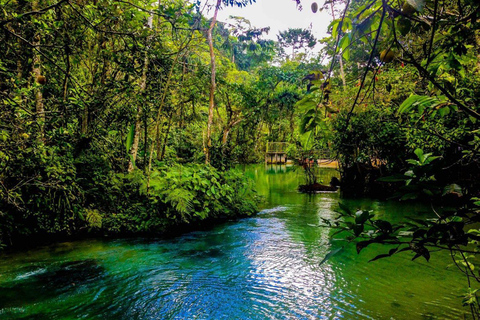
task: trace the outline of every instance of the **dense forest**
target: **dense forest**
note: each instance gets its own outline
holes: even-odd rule
[[[203,12],[210,9],[218,13],[220,1],[215,7],[181,1],[151,2],[97,1],[5,1],[2,6],[1,99],[2,103],[1,136],[1,188],[0,245],[9,246],[33,236],[66,236],[85,233],[128,234],[169,232],[177,226],[196,221],[255,213],[257,200],[250,183],[231,168],[238,163],[252,163],[262,159],[266,141],[295,141],[296,123],[295,104],[305,92],[301,79],[320,64],[306,60],[306,52],[316,41],[309,30],[291,29],[278,35],[278,42],[261,38],[270,28],[253,28],[248,20],[238,17],[228,24],[205,18]],[[247,1],[226,4],[244,6]]]
[[[235,169],[236,164],[263,162],[266,142],[289,142],[288,157],[295,160],[316,157],[321,150],[328,150],[340,163],[342,194],[426,201],[439,219],[398,225],[378,219],[367,211],[354,211],[340,203],[338,220],[325,220],[325,224],[343,230],[344,237],[357,241],[357,252],[374,243],[390,244],[393,248],[378,259],[411,250],[416,258],[430,259],[429,248],[450,250],[457,266],[471,280],[480,280],[474,265],[479,237],[480,173],[479,159],[480,145],[480,6],[476,0],[443,1],[435,0],[331,0],[320,4],[296,0],[299,10],[328,10],[333,15],[326,39],[315,39],[309,29],[288,29],[279,33],[276,40],[267,40],[268,26],[254,26],[240,15],[227,22],[217,21],[217,13],[224,6],[250,6],[252,0],[217,0],[210,3],[175,0],[156,1],[140,0],[1,0],[0,9],[0,249],[44,238],[62,238],[89,234],[119,236],[176,232],[187,226],[256,213],[259,200],[251,182]],[[476,318],[480,313],[474,290],[466,301]],[[322,48],[319,54],[311,54],[312,47]]]

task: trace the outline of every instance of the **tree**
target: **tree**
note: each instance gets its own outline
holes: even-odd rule
[[[292,52],[291,57],[292,60],[295,59],[296,51],[300,49],[304,49],[305,50],[309,48],[313,48],[316,44],[316,40],[310,30],[297,28],[291,28],[285,31],[282,31],[277,35],[278,41],[281,47],[287,48],[291,47]]]
[[[271,60],[276,53],[277,47],[274,41],[262,39],[262,36],[270,31],[270,27],[258,28],[252,27],[250,21],[244,18],[236,16],[229,16],[234,21],[228,24],[232,35],[228,32],[227,32],[221,47],[227,49],[232,57],[232,62],[234,62],[240,70],[250,70],[261,65],[262,64]]]
[[[209,108],[206,139],[205,146],[205,160],[206,164],[210,163],[211,134],[213,119],[213,112],[215,104],[214,100],[215,96],[216,82],[216,72],[215,57],[213,43],[213,38],[212,33],[215,26],[218,12],[222,3],[222,0],[217,0],[214,9],[214,14],[210,22],[210,26],[207,32],[207,36],[210,52],[210,58],[211,74],[210,93]],[[228,5],[241,7],[256,1],[254,0],[223,0],[224,5]]]
[[[480,176],[478,145],[479,104],[476,86],[480,75],[478,71],[479,25],[477,21],[480,5],[473,1],[442,2],[438,1],[372,1],[346,2],[342,16],[331,23],[333,47],[331,61],[340,51],[346,62],[346,69],[357,67],[361,72],[359,79],[352,79],[345,93],[335,91],[329,98],[344,109],[337,121],[338,135],[349,134],[339,146],[340,159],[352,159],[346,150],[354,142],[371,144],[354,157],[358,166],[362,156],[370,153],[365,162],[372,168],[371,151],[380,154],[389,148],[391,139],[381,135],[384,131],[381,127],[401,132],[394,134],[401,148],[407,150],[398,163],[401,166],[391,166],[394,159],[377,166],[377,170],[396,167],[394,174],[375,181],[391,188],[396,186],[401,200],[418,199],[428,200],[437,219],[410,224],[406,222],[397,225],[380,219],[363,210],[356,211],[340,206],[339,210],[345,223],[340,224],[340,229],[350,233],[349,240],[357,239],[357,252],[374,243],[390,244],[392,249],[372,260],[384,258],[406,251],[413,252],[413,260],[422,257],[429,261],[431,249],[449,250],[454,262],[465,275],[470,289],[463,303],[470,308],[474,319],[480,318],[480,308],[473,285],[480,280],[473,271],[476,267],[472,259],[479,253],[476,223],[478,215],[478,184],[471,182]],[[382,125],[375,126],[374,132],[367,132],[373,121],[378,121],[378,114],[373,118],[366,116],[373,113],[380,113]],[[369,52],[364,59],[358,49],[362,42]],[[457,209],[440,211],[438,207],[448,203]],[[354,141],[362,133],[366,134],[361,141]],[[333,227],[338,221],[324,221]]]

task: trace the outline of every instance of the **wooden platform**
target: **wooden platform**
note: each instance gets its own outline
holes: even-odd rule
[[[288,159],[287,154],[287,149],[290,143],[284,142],[267,142],[266,146],[265,159],[265,164],[283,164],[292,163],[292,159]],[[318,150],[310,151],[307,155],[303,155],[301,159],[298,159],[302,165],[302,159],[318,159],[316,160],[307,160],[312,162],[312,164],[316,162],[319,167],[329,168],[333,168],[338,169],[339,167],[338,161],[330,159],[331,155],[329,148],[324,150]]]
[[[267,142],[266,148],[265,159],[265,163],[268,164],[286,164],[288,160],[287,157],[286,150],[289,144],[286,142]]]

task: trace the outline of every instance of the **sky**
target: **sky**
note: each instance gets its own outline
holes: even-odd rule
[[[277,34],[281,31],[287,30],[289,28],[300,28],[307,29],[311,28],[312,33],[318,40],[327,36],[327,28],[332,20],[332,18],[329,10],[319,11],[315,14],[311,11],[311,4],[315,1],[311,0],[302,0],[303,11],[299,11],[295,1],[291,0],[255,0],[257,2],[242,8],[234,7],[222,7],[218,14],[217,21],[228,22],[228,16],[240,16],[250,20],[252,26],[260,28],[271,26],[269,34],[263,38],[277,40]],[[205,15],[209,17],[213,16],[213,8]],[[316,45],[314,51],[320,50],[320,45]],[[322,5],[325,0],[319,0],[317,4]]]

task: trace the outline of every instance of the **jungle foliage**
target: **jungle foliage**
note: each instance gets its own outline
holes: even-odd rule
[[[264,39],[269,26],[252,26],[246,18],[234,17],[230,23],[215,21],[221,6],[247,6],[254,1],[213,0],[206,5],[178,0],[159,1],[69,0],[0,0],[0,241],[0,247],[27,241],[33,236],[69,236],[88,233],[121,235],[172,232],[187,224],[251,214],[256,210],[256,195],[250,182],[232,168],[235,164],[262,161],[266,142],[289,142],[288,157],[296,159],[327,149],[341,162],[342,193],[429,201],[435,219],[394,225],[365,211],[339,206],[339,219],[325,222],[357,241],[358,252],[368,245],[385,244],[393,247],[379,259],[410,250],[414,258],[430,259],[431,248],[450,250],[455,265],[468,277],[469,291],[464,301],[476,319],[480,317],[477,295],[479,238],[478,234],[480,122],[480,6],[476,0],[443,1],[435,0],[331,0],[310,7],[313,11],[331,9],[333,20],[319,56],[310,60],[308,51],[317,44],[310,30],[292,29],[280,32],[276,41]],[[213,19],[206,19],[207,6],[215,12]],[[303,1],[294,0],[300,8]]]
[[[303,53],[295,57],[283,56],[285,48],[276,41],[264,39],[269,27],[254,27],[244,18],[233,16],[229,23],[205,18],[207,10],[217,12],[224,6],[246,6],[255,1],[234,1],[188,2],[179,0],[159,1],[143,1],[81,0],[77,1],[18,0],[1,2],[0,25],[0,176],[0,247],[26,242],[32,237],[64,237],[88,233],[107,234],[166,233],[189,223],[194,225],[213,218],[232,217],[254,213],[257,200],[252,184],[233,170],[235,164],[261,161],[267,140],[292,142],[292,158],[297,156],[297,117],[294,105],[306,91],[302,83],[303,76],[320,67],[316,60],[308,61]],[[315,46],[310,30],[292,30],[282,33],[302,35],[302,40],[291,38],[288,45],[297,49]]]
[[[289,61],[275,58],[282,49],[275,41],[265,40],[262,36],[269,28],[253,28],[247,20],[237,17],[234,24],[205,19],[206,5],[177,0],[165,1],[143,1],[81,0],[75,1],[17,0],[0,2],[0,183],[0,247],[28,241],[31,236],[68,236],[91,232],[105,234],[160,233],[179,229],[175,226],[215,218],[254,214],[257,200],[252,184],[231,168],[237,163],[255,162],[261,159],[266,141],[294,140],[295,119],[293,106],[303,92],[301,76],[313,67],[304,58]],[[253,1],[215,1],[213,9],[219,10],[223,6],[245,6]],[[215,61],[214,90],[210,90],[213,70],[208,38],[210,25],[212,29],[213,56]],[[213,94],[213,113],[209,109],[209,94]]]
[[[463,302],[470,309],[474,319],[480,318],[480,307],[477,296],[478,284],[478,255],[480,251],[478,233],[478,205],[480,168],[478,153],[479,95],[480,63],[480,6],[477,1],[466,0],[451,2],[432,0],[412,0],[400,1],[378,0],[346,1],[328,1],[324,6],[335,5],[341,7],[340,17],[330,24],[331,37],[322,40],[325,54],[331,58],[328,71],[312,86],[310,94],[297,104],[319,118],[308,122],[311,126],[310,134],[330,144],[342,166],[342,190],[347,193],[391,196],[402,201],[417,199],[430,203],[433,218],[428,220],[420,219],[395,223],[383,220],[367,210],[349,208],[340,203],[337,219],[324,221],[324,225],[336,228],[343,239],[356,242],[358,254],[367,246],[380,244],[389,246],[385,253],[375,257],[372,261],[408,251],[412,253],[412,260],[423,258],[429,261],[434,250],[449,250],[455,267],[466,275],[468,291]]]

